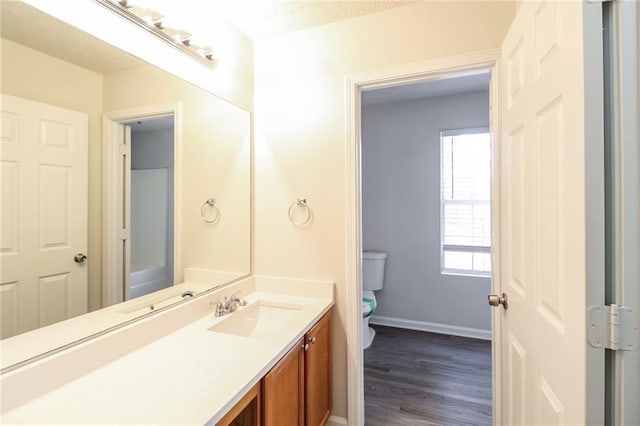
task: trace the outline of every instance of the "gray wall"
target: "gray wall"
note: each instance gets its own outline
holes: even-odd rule
[[[168,168],[168,176],[167,213],[167,236],[172,237],[167,239],[166,254],[166,264],[168,275],[172,282],[174,279],[174,242],[173,240],[174,232],[174,127],[152,130],[135,131],[135,123],[132,127],[131,156],[131,166],[132,170],[145,169]]]
[[[384,289],[376,293],[378,309],[372,321],[382,317],[426,323],[483,330],[490,330],[490,311],[486,301],[491,281],[487,278],[446,275],[440,273],[440,149],[439,134],[441,130],[478,127],[487,127],[489,123],[489,93],[487,91],[413,101],[381,104],[363,107],[362,122],[362,156],[363,246],[365,250],[380,250],[388,253]]]

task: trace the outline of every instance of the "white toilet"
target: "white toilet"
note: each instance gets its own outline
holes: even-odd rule
[[[383,286],[385,265],[387,254],[383,252],[373,251],[363,251],[363,296],[362,303],[363,325],[362,331],[363,341],[363,349],[367,349],[371,344],[375,336],[375,331],[369,325],[369,320],[375,311],[377,306],[374,291],[381,290]]]

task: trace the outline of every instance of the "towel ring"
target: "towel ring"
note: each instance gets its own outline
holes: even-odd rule
[[[220,212],[216,204],[216,203],[215,199],[211,198],[204,202],[201,208],[201,218],[204,222],[209,223],[216,223],[220,215]],[[206,216],[206,212],[207,208],[208,207],[215,210],[215,215],[212,219],[208,219]]]
[[[305,225],[310,221],[311,217],[311,211],[307,203],[306,199],[302,199],[298,198],[295,202],[291,204],[288,210],[288,215],[289,219],[293,224],[297,226],[301,226]],[[296,221],[294,218],[294,208],[297,207],[306,210],[306,218],[301,221]]]

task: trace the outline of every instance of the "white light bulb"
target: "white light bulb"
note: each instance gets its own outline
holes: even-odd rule
[[[131,6],[128,10],[152,26],[154,22],[162,19],[162,15],[158,12],[151,9],[142,8],[135,6]]]

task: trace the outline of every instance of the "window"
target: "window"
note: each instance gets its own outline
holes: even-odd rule
[[[491,272],[491,216],[490,206],[491,184],[491,141],[488,127],[478,129],[466,129],[441,132],[441,267],[442,273],[469,275],[489,276]]]

